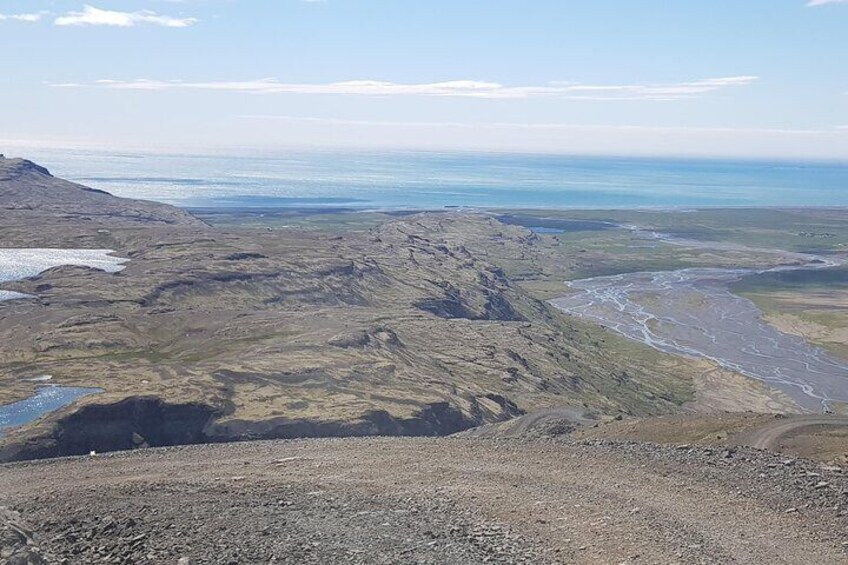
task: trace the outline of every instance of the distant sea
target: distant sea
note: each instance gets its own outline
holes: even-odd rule
[[[708,160],[556,156],[548,155],[402,152],[292,152],[259,156],[120,153],[52,149],[28,151],[23,155],[48,167],[54,174],[119,196],[154,200],[186,207],[252,208],[259,207],[353,207],[362,209],[469,207],[600,208],[728,206],[848,206],[848,163]]]

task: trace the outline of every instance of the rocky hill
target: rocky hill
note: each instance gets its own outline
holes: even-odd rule
[[[35,297],[0,304],[0,405],[29,397],[37,387],[32,378],[50,374],[52,383],[105,389],[25,428],[10,432],[0,446],[0,458],[9,460],[156,446],[266,438],[381,435],[444,435],[538,410],[566,407],[610,415],[651,415],[677,412],[699,396],[698,376],[715,368],[657,352],[561,314],[509,278],[501,264],[506,256],[513,267],[538,251],[542,241],[524,227],[508,226],[484,214],[428,213],[393,218],[370,230],[340,233],[264,228],[211,228],[168,206],[124,200],[56,179],[39,167],[25,161],[5,160],[0,215],[0,238],[7,247],[65,247],[111,249],[130,260],[123,271],[111,274],[79,267],[62,267],[2,287]],[[38,224],[20,217],[34,210],[41,214]],[[26,207],[12,194],[26,195]]]
[[[0,210],[27,214],[33,216],[51,216],[53,221],[69,220],[123,223],[202,225],[200,221],[177,208],[162,204],[114,197],[108,193],[56,178],[45,168],[25,159],[9,158],[0,155]]]

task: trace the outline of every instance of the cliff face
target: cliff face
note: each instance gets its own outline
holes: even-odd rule
[[[40,216],[49,215],[57,219],[69,219],[112,224],[131,223],[200,226],[204,223],[178,208],[162,204],[116,197],[108,193],[56,178],[45,168],[25,159],[10,159],[0,156],[0,210],[15,212],[36,218]]]

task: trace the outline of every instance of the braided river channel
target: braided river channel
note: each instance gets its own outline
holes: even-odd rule
[[[803,259],[801,264],[764,270],[742,269],[692,268],[667,272],[640,272],[598,277],[567,282],[573,292],[550,302],[565,313],[598,323],[630,339],[638,341],[664,352],[708,359],[725,368],[761,381],[784,392],[803,408],[812,412],[830,411],[832,401],[848,402],[848,363],[810,344],[801,337],[782,333],[766,322],[754,302],[730,292],[729,285],[749,275],[782,270],[825,269],[840,264],[817,256],[794,254]],[[731,248],[738,251],[740,246],[678,240],[649,232],[654,239],[689,247]]]

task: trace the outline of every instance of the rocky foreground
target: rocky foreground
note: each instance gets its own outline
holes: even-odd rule
[[[841,469],[751,450],[597,441],[374,438],[362,439],[279,441],[173,448],[0,466],[0,505],[5,505],[2,556],[10,563],[583,563],[792,563],[797,564],[848,563],[848,478]]]

